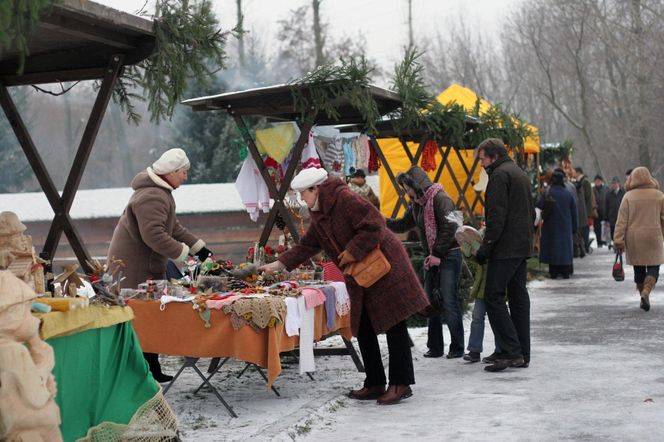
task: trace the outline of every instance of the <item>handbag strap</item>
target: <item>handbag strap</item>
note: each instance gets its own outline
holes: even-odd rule
[[[623,263],[622,253],[618,252],[616,252],[616,257],[614,262],[614,266],[619,261],[622,267]]]

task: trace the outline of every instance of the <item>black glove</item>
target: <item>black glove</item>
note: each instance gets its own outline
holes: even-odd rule
[[[486,247],[483,244],[477,251],[475,257],[476,261],[481,265],[485,264],[488,260],[489,254]]]
[[[213,254],[210,250],[205,247],[202,247],[196,254],[197,258],[202,262],[203,262],[209,257],[213,255]]]

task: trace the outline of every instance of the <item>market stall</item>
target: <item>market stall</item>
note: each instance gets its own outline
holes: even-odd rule
[[[138,63],[150,55],[156,45],[152,21],[87,1],[63,0],[53,4],[46,15],[42,16],[25,38],[25,51],[3,50],[0,54],[0,104],[54,213],[49,233],[40,257],[47,261],[53,260],[63,232],[71,245],[82,268],[88,270],[89,254],[69,214],[111,96],[124,67]],[[49,83],[76,82],[82,80],[100,80],[100,85],[62,193],[59,192],[38,149],[9,92],[8,87]]]
[[[261,328],[255,324],[239,326],[233,316],[213,306],[204,313],[193,309],[191,303],[173,302],[166,304],[162,301],[148,300],[132,300],[130,304],[136,315],[134,326],[144,351],[186,357],[172,382],[164,389],[166,393],[185,368],[192,368],[219,399],[232,417],[237,417],[231,406],[225,402],[221,393],[208,382],[212,375],[206,377],[196,368],[195,363],[199,358],[233,358],[267,369],[266,383],[268,388],[272,388],[275,380],[281,372],[281,355],[299,348],[300,371],[305,374],[316,370],[313,358],[313,343],[333,334],[340,334],[348,343],[351,338],[349,307],[337,304],[337,298],[326,298],[328,303],[323,302],[309,309],[298,309],[295,296],[290,299],[294,302],[289,304],[288,313],[304,319],[309,312],[308,325],[301,324],[297,333],[293,333],[291,319],[286,317],[286,299],[265,292],[265,298],[253,298],[255,316],[259,311],[275,310],[275,302],[280,304],[282,315],[274,318]],[[311,285],[320,288],[326,285]],[[335,305],[329,309],[329,302]]]
[[[61,431],[64,440],[68,441],[86,437],[95,440],[95,435],[102,434],[119,438],[127,431],[137,434],[161,434],[164,438],[175,437],[177,433],[176,419],[166,402],[159,386],[151,376],[131,324],[134,315],[131,308],[121,307],[90,306],[67,311],[55,311],[37,315],[41,321],[40,332],[42,338],[53,347],[55,358],[54,374],[57,386],[56,402],[59,407],[62,420]]]

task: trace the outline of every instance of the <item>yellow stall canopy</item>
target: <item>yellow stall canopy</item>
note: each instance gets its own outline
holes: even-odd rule
[[[452,177],[453,174],[462,189],[467,180],[466,168],[470,170],[474,161],[474,150],[452,149],[449,154],[446,165],[438,181],[456,204],[459,199],[459,190]],[[411,165],[410,161],[404,150],[401,142],[395,138],[378,139],[378,143],[394,174],[406,171]],[[453,84],[438,95],[437,100],[441,103],[447,105],[455,102],[461,105],[469,112],[474,110],[479,96],[472,90],[457,84]],[[397,202],[397,194],[384,168],[379,168],[381,211],[384,216],[390,217]],[[530,154],[540,152],[540,142],[537,128],[531,125],[527,125],[533,134],[524,140],[524,152]],[[477,198],[477,193],[470,184],[466,189],[465,196],[471,206]],[[479,98],[479,111],[481,115],[486,112],[493,106],[486,100]],[[479,183],[480,169],[479,165],[473,173],[472,184]],[[414,155],[418,147],[417,143],[408,142],[409,151]],[[481,214],[483,210],[482,204],[476,203],[474,207],[474,213]],[[435,156],[436,163],[439,167],[442,159],[439,152]],[[427,174],[433,181],[437,171],[432,171]],[[403,215],[405,209],[401,206],[398,217]],[[462,206],[458,208],[464,209],[466,207]]]

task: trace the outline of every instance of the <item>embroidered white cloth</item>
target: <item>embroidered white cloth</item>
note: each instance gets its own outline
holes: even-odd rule
[[[346,286],[344,282],[339,282],[333,281],[328,284],[334,287],[336,296],[336,311],[339,316],[343,316],[347,315],[350,311],[350,301]]]
[[[321,163],[316,147],[314,138],[314,134],[313,130],[309,132],[308,139],[307,143],[303,149],[301,157],[301,161],[302,169],[311,168],[321,168]]]
[[[270,202],[270,198],[268,189],[262,177],[258,168],[251,155],[248,155],[243,164],[235,183],[236,188],[245,207],[252,221],[256,222],[261,210],[265,213],[269,212]]]

